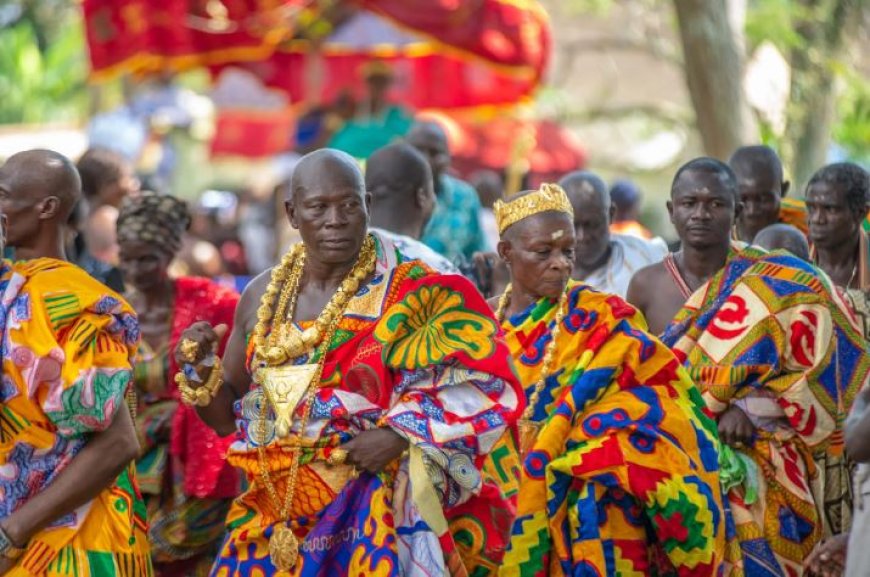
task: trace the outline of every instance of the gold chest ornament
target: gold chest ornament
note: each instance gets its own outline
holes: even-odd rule
[[[304,245],[300,243],[293,247],[273,270],[270,282],[261,300],[257,315],[258,321],[253,332],[255,360],[254,380],[264,392],[260,422],[265,427],[268,404],[275,414],[275,430],[278,441],[290,436],[294,415],[302,399],[306,398],[296,442],[285,495],[282,502],[269,472],[265,448],[261,445],[257,447],[261,480],[281,518],[274,526],[269,541],[270,560],[280,572],[291,572],[298,560],[300,544],[292,529],[286,525],[295,492],[302,450],[302,441],[319,386],[327,353],[345,309],[363,281],[375,270],[376,250],[374,239],[367,235],[357,261],[313,325],[300,333],[292,325],[305,259]],[[319,354],[318,362],[294,365],[292,361],[308,353],[315,357],[314,350],[318,346]],[[272,310],[277,297],[277,306]]]

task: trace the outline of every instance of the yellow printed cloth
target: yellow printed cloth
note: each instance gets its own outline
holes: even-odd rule
[[[842,454],[842,424],[856,394],[870,380],[870,359],[855,319],[829,278],[811,265],[784,252],[769,253],[750,247],[732,251],[724,268],[690,297],[661,338],[674,350],[700,388],[709,409],[717,418],[733,405],[740,407],[755,425],[757,436],[750,446],[726,452],[741,462],[722,463],[723,471],[741,470],[739,478],[729,479],[723,474],[729,502],[731,534],[728,559],[734,563],[735,575],[783,577],[802,574],[801,565],[821,537],[821,524],[811,482],[817,476],[811,452],[828,450],[832,455]]]
[[[533,411],[533,420],[544,423],[522,465],[517,511],[509,547],[500,571],[501,577],[559,575],[586,576],[668,575],[717,576],[723,562],[725,526],[718,472],[718,441],[714,423],[703,411],[703,400],[672,352],[644,329],[646,325],[635,309],[618,297],[600,293],[583,284],[571,282],[557,340],[551,374],[541,375],[544,356],[552,341],[558,311],[556,303],[545,298],[501,324],[527,397],[542,377],[546,377]]]
[[[135,314],[121,298],[74,265],[50,258],[13,264],[3,262],[0,277],[3,377],[0,386],[0,520],[10,515],[24,503],[46,488],[86,444],[89,435],[107,429],[118,410],[128,410],[124,399],[132,376],[131,361],[140,336]],[[90,502],[35,535],[22,558],[6,577],[42,576],[143,577],[152,575],[144,507],[131,466],[111,485]]]

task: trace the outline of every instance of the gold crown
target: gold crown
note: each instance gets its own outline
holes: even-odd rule
[[[505,230],[514,224],[528,217],[544,212],[552,211],[561,212],[569,215],[573,218],[574,214],[573,209],[567,196],[563,189],[558,185],[544,183],[538,190],[511,201],[496,201],[493,208],[499,234],[503,234]]]

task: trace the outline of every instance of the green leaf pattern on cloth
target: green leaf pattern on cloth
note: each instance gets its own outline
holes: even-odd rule
[[[105,430],[111,423],[118,407],[123,405],[124,396],[132,377],[132,371],[125,369],[91,369],[83,374],[75,383],[60,394],[59,407],[54,402],[51,410],[46,410],[47,415],[57,427],[60,434],[69,437]]]

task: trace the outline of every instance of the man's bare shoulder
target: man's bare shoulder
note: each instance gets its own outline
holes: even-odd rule
[[[631,282],[648,283],[655,281],[667,276],[668,272],[663,262],[661,261],[646,266],[638,270],[632,277]]]
[[[265,291],[271,279],[273,268],[270,268],[254,277],[248,284],[243,291],[241,297],[244,301],[253,298],[259,299]]]
[[[654,298],[655,288],[661,286],[663,281],[667,279],[668,272],[663,262],[658,262],[646,266],[635,272],[630,281],[627,289],[626,300],[631,304],[646,314],[648,305]]]
[[[242,292],[236,311],[236,324],[243,326],[248,331],[256,322],[257,310],[260,304],[262,297],[265,293],[271,279],[272,271],[271,268],[253,278]]]

